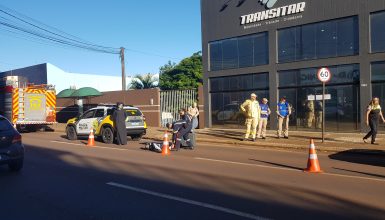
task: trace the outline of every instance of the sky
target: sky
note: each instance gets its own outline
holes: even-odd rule
[[[200,0],[150,0],[146,1],[120,0],[99,1],[91,0],[69,0],[63,1],[41,0],[1,0],[0,4],[43,23],[90,42],[100,45],[119,48],[123,46],[127,49],[125,54],[126,64],[126,74],[130,76],[146,73],[159,73],[159,67],[165,64],[170,60],[177,63],[182,59],[191,55],[196,52],[201,50]],[[44,63],[50,63],[68,72],[120,76],[121,68],[119,55],[96,53],[33,41],[24,37],[7,32],[0,23],[0,71],[4,71]],[[136,52],[130,50],[141,51]]]

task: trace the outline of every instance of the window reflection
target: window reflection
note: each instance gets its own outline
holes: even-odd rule
[[[278,62],[282,63],[305,60],[323,58],[354,55],[358,54],[359,43],[358,38],[358,20],[356,16],[347,18],[294,27],[283,29],[278,31]]]
[[[213,42],[209,43],[210,53],[209,55],[210,59],[210,71],[213,71],[225,69],[232,69],[262,65],[268,64],[269,60],[268,49],[269,45],[268,38],[268,34],[269,33],[265,32],[252,35],[218,41]]]
[[[374,52],[385,52],[385,11],[381,11],[383,12],[373,13],[371,16],[371,51]]]

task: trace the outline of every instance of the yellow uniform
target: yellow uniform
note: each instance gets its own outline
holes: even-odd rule
[[[246,124],[247,128],[245,136],[245,139],[248,139],[251,133],[253,139],[257,138],[256,137],[256,130],[260,116],[260,109],[259,102],[255,100],[256,101],[253,101],[249,99],[250,100],[247,100],[240,106],[241,110],[245,113],[246,119]]]

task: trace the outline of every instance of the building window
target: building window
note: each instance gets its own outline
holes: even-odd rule
[[[228,69],[232,69],[264,65],[268,64],[269,60],[268,59],[268,32],[259,33],[258,34],[223,40],[209,43],[210,71],[214,71]]]
[[[376,52],[385,52],[385,11],[380,12],[371,14],[371,52],[375,53]]]
[[[278,30],[278,62],[281,63],[298,61],[325,58],[344,56],[357,55],[359,51],[358,28],[358,20],[356,16],[347,18],[299,26]]]
[[[239,109],[240,105],[247,99],[249,98],[251,93],[256,93],[260,99],[269,97],[269,92],[268,88],[269,84],[269,78],[268,73],[263,73],[259,74],[240,75],[227,77],[222,77],[210,78],[210,86],[211,104],[212,120],[213,126],[218,125],[230,127],[233,126],[237,127],[244,126],[245,119],[243,113]]]
[[[306,68],[279,72],[279,96],[286,96],[293,109],[293,113],[290,118],[290,126],[303,130],[303,129],[316,130],[321,128],[322,122],[322,100],[318,99],[322,93],[322,85],[316,76],[318,68]],[[332,73],[331,81],[326,86],[326,93],[331,95],[331,99],[326,101],[325,110],[325,123],[328,130],[333,131],[354,131],[360,129],[360,118],[359,111],[360,107],[359,82],[360,75],[358,64],[345,65],[328,67]]]

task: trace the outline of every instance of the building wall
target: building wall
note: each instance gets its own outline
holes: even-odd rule
[[[145,90],[137,90],[121,91],[103,92],[103,95],[99,97],[94,97],[84,101],[84,106],[94,107],[97,105],[102,103],[107,104],[114,104],[118,102],[122,102],[126,105],[132,105],[139,108],[145,116],[148,126],[155,127],[160,127],[160,100],[159,89],[147,89]],[[71,117],[77,116],[78,107],[73,105],[76,103],[71,99],[63,99],[61,98],[57,100],[58,121],[63,123]]]
[[[33,66],[12,70],[0,73],[0,78],[7,76],[21,76],[27,78],[29,83],[38,84],[47,84],[47,65],[45,64],[41,64]]]
[[[247,28],[239,23],[241,16],[266,10],[266,8],[260,4],[258,0],[246,0],[243,5],[237,7],[238,1],[230,1],[228,7],[221,11],[221,9],[226,0],[201,0],[202,20],[202,37],[204,81],[205,107],[205,115],[206,125],[211,126],[212,122],[210,87],[210,78],[215,77],[227,76],[258,73],[269,73],[269,89],[270,103],[277,103],[279,94],[278,87],[278,72],[284,70],[308,68],[312,67],[331,66],[349,64],[359,64],[360,72],[360,83],[359,87],[360,95],[360,117],[364,118],[364,114],[366,110],[366,106],[372,94],[372,90],[370,70],[370,63],[377,61],[381,61],[385,59],[384,53],[370,53],[369,19],[371,12],[385,10],[385,0],[284,0],[278,0],[274,8],[280,7],[301,2],[306,2],[306,7],[305,11],[299,14],[300,18],[289,20],[286,19],[297,15],[276,18],[268,21],[279,20],[275,23],[266,23],[266,21],[257,22],[260,26],[252,28]],[[333,58],[320,59],[283,63],[277,63],[277,30],[279,29],[318,22],[351,16],[358,16],[359,32],[359,54],[352,56],[344,56]],[[209,71],[209,42],[257,33],[268,32],[269,36],[269,63],[266,65],[244,68],[215,71]],[[273,112],[272,118],[275,118],[276,105],[271,105]],[[276,127],[275,120],[271,120],[271,129]],[[361,126],[364,127],[364,120],[361,120]]]

